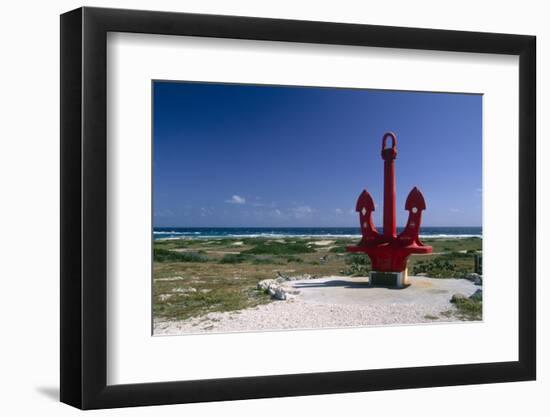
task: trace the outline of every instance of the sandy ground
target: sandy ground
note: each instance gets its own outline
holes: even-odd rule
[[[424,277],[410,277],[411,285],[404,289],[396,289],[369,287],[366,279],[336,276],[316,279],[295,281],[291,284],[301,292],[292,300],[274,302],[254,308],[235,312],[211,313],[205,316],[181,321],[154,321],[154,335],[165,335],[189,333],[280,330],[289,329],[301,329],[423,323],[432,322],[455,321],[452,315],[441,315],[455,308],[450,302],[451,296],[457,292],[468,296],[474,293],[478,287],[468,280],[462,279],[435,279]]]
[[[317,240],[319,241],[314,241],[309,243],[318,246],[326,246],[330,245],[334,243],[334,240]]]

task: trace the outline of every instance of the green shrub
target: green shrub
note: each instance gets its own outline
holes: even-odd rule
[[[350,253],[345,256],[345,263],[349,265],[349,264],[370,265],[370,259],[367,254],[354,253]]]
[[[482,300],[473,300],[469,298],[464,298],[466,299],[450,300],[456,307],[458,311],[459,318],[463,320],[482,320]]]
[[[153,255],[155,262],[207,262],[208,258],[201,254],[194,252],[177,252],[160,248],[154,248]]]
[[[443,259],[453,260],[454,259],[467,259],[472,257],[472,255],[467,253],[462,252],[458,252],[454,251],[456,252],[452,252],[445,254],[441,255],[440,258]]]
[[[462,276],[467,272],[463,269],[458,267],[453,263],[449,260],[442,257],[438,257],[434,259],[427,261],[422,260],[417,262],[413,267],[413,275],[423,273],[433,278],[453,278]]]
[[[251,258],[249,256],[241,254],[226,254],[219,262],[219,263],[224,264],[233,264],[242,263],[247,261]]]
[[[341,272],[345,275],[352,276],[368,276],[370,272],[371,268],[371,264],[370,259],[367,255],[351,253],[345,256],[345,262],[348,267]]]
[[[298,263],[303,263],[303,259],[300,258],[295,256],[288,256],[286,259],[287,263],[295,262]]]
[[[346,251],[346,247],[344,246],[335,246],[329,249],[330,254],[331,253],[345,253]]]

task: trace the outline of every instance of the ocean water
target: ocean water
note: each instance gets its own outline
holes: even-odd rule
[[[286,228],[282,227],[276,228],[257,228],[253,227],[249,228],[242,227],[236,228],[206,228],[154,227],[154,240],[163,239],[204,238],[223,238],[266,237],[328,237],[332,238],[343,237],[358,237],[361,235],[359,227],[314,227]],[[482,227],[422,227],[419,235],[424,238],[453,238],[482,237]],[[403,228],[397,228],[398,234]]]

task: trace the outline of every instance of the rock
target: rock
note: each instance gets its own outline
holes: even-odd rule
[[[469,273],[464,276],[464,279],[466,279],[472,282],[476,285],[482,285],[482,276],[476,273]]]
[[[316,277],[309,274],[307,274],[292,276],[287,276],[283,275],[280,271],[277,271],[277,278],[278,282],[282,282],[278,280],[289,281],[304,280],[308,280],[314,278]]]
[[[284,275],[279,271],[277,271],[277,274],[278,278],[281,278],[285,280],[288,280],[288,277]]]
[[[277,287],[274,292],[273,297],[274,298],[280,300],[286,300],[287,298],[287,294],[284,289],[283,287]]]
[[[294,288],[287,286],[283,285],[276,279],[269,279],[258,282],[258,289],[265,291],[273,298],[279,300],[287,300],[294,297],[295,295],[299,294],[300,291]]]
[[[275,297],[275,293],[277,288],[276,286],[270,286],[267,291],[268,293],[271,297]]]
[[[187,288],[179,287],[175,287],[177,288],[173,288],[172,291],[174,293],[183,293],[181,294],[189,293],[193,293],[198,291],[196,289],[192,287]]]
[[[307,274],[302,274],[304,275],[300,275],[288,277],[286,279],[289,281],[304,280],[308,280],[313,278],[311,275]]]
[[[482,289],[477,289],[476,292],[469,297],[471,299],[469,300],[478,301],[482,301]]]
[[[451,303],[455,303],[462,300],[466,300],[467,298],[464,294],[460,293],[454,293],[451,299]]]
[[[175,277],[160,278],[156,278],[155,281],[174,281],[183,280],[184,278],[180,276],[173,276]]]
[[[267,291],[272,284],[276,284],[276,280],[274,279],[266,279],[259,282],[258,281],[257,288],[262,291]]]
[[[159,295],[159,299],[162,303],[163,302],[173,297],[175,295],[173,294],[163,294]]]
[[[271,285],[270,285],[268,289],[268,293],[272,296],[270,297],[280,300],[285,300],[286,298],[286,293],[283,288],[283,287],[275,283]]]
[[[287,277],[283,278],[279,272],[279,277],[275,279],[266,279],[258,282],[257,287],[259,290],[267,292],[272,298],[279,300],[287,300],[292,298],[296,295],[300,293],[300,291],[290,286],[285,285],[284,282],[291,280],[297,279],[309,279],[312,277],[308,275],[301,276],[300,278],[292,277]],[[310,277],[308,278],[304,278],[304,276]]]

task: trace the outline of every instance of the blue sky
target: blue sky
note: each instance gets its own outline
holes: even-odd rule
[[[477,95],[350,89],[172,82],[154,81],[153,86],[153,161],[153,210],[154,226],[205,227],[339,227],[359,225],[354,209],[357,196],[366,187],[377,204],[374,219],[377,226],[382,224],[383,162],[380,156],[381,138],[386,131],[394,131],[398,138],[396,168],[397,202],[397,225],[403,226],[409,213],[404,210],[405,198],[413,186],[418,186],[428,203],[423,219],[423,226],[481,226],[482,148],[482,95]]]

